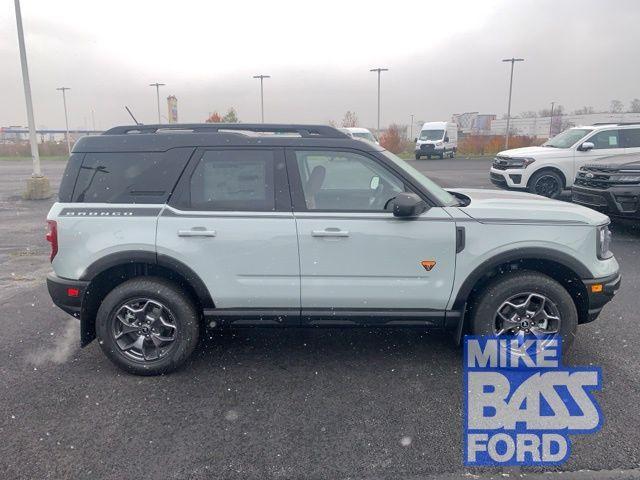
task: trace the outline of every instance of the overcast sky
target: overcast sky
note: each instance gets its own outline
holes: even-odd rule
[[[376,126],[376,75],[368,69],[379,66],[391,69],[382,77],[382,123],[408,123],[411,113],[419,120],[445,120],[453,113],[472,111],[502,115],[506,110],[509,66],[499,60],[513,55],[527,60],[516,65],[512,112],[545,109],[554,100],[570,111],[585,105],[606,109],[613,98],[625,103],[640,96],[640,0],[534,0],[408,1],[378,2],[325,0],[321,2],[265,0],[167,1],[21,0],[37,126],[64,127],[62,100],[55,87],[67,86],[70,127],[91,127],[92,108],[98,129],[131,122],[123,107],[127,104],[144,124],[157,121],[155,90],[147,84],[157,81],[168,84],[162,88],[162,113],[166,116],[166,95],[177,95],[180,122],[202,122],[212,112],[235,107],[242,122],[259,120],[259,83],[251,75],[262,73],[273,76],[265,82],[265,120],[269,122],[338,122],[348,109],[356,112],[363,126]],[[0,0],[0,126],[26,124],[13,1]]]

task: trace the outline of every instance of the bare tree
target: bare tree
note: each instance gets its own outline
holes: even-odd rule
[[[630,102],[629,112],[636,113],[640,113],[640,99],[636,98]]]
[[[584,106],[579,109],[575,110],[573,113],[576,115],[582,115],[591,114],[595,113],[595,109],[591,106]]]
[[[534,118],[538,117],[538,113],[534,111],[525,111],[520,114],[520,116],[523,118]]]
[[[351,127],[357,127],[359,122],[356,113],[351,111],[347,111],[344,116],[342,122],[342,127],[348,128]]]
[[[610,104],[610,112],[613,113],[619,113],[623,111],[623,103],[619,100],[612,100]]]

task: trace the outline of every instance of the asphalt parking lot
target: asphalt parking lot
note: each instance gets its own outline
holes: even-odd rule
[[[52,201],[26,202],[19,195],[31,165],[4,160],[0,164],[0,318],[3,329],[0,351],[0,478],[256,478],[423,478],[444,473],[451,479],[481,472],[462,467],[462,384],[461,357],[446,335],[430,332],[375,330],[243,330],[214,333],[201,344],[189,367],[166,377],[142,378],[121,373],[102,354],[96,342],[82,350],[78,347],[79,323],[52,305],[43,279],[50,268],[44,218]],[[577,472],[573,478],[630,478],[640,472],[619,473],[640,468],[640,379],[640,335],[637,329],[640,279],[640,230],[614,223],[614,251],[625,275],[621,291],[596,322],[581,327],[569,358],[570,364],[602,366],[604,391],[597,395],[605,417],[603,429],[596,434],[573,436],[573,457],[558,470]],[[444,186],[488,187],[488,159],[465,159],[410,162]],[[43,168],[56,190],[65,162],[44,162]]]

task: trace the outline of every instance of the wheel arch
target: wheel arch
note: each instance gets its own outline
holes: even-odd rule
[[[189,267],[175,258],[153,252],[135,251],[122,251],[103,257],[92,264],[81,275],[80,280],[89,282],[82,301],[80,320],[81,324],[81,345],[86,347],[95,337],[95,317],[103,298],[118,285],[130,279],[141,276],[155,276],[167,279],[177,284],[191,297],[200,312],[206,308],[216,308],[213,300],[206,286],[200,277]]]
[[[579,323],[585,323],[588,319],[588,294],[582,279],[592,279],[593,275],[583,263],[567,254],[549,249],[534,247],[508,251],[487,260],[474,269],[467,277],[458,290],[452,307],[453,311],[462,312],[462,322],[469,319],[471,310],[475,299],[482,291],[487,282],[499,274],[515,270],[531,270],[545,274],[557,281],[566,288],[575,303],[578,313]],[[456,326],[451,324],[462,334],[467,324],[460,325],[456,322]]]
[[[529,178],[527,184],[527,189],[531,188],[532,184],[531,183],[534,177],[541,173],[550,171],[559,175],[563,183],[563,189],[567,189],[567,179],[565,174],[558,168],[554,166],[544,166],[532,173]]]

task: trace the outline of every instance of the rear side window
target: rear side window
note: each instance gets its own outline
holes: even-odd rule
[[[198,210],[262,211],[275,211],[274,160],[274,152],[269,150],[211,150],[205,152],[195,169],[191,177],[189,187],[189,207]]]
[[[640,147],[640,129],[624,129],[620,131],[620,135],[622,138],[622,145],[627,148],[636,148]]]
[[[86,153],[80,169],[73,193],[73,201],[81,203],[165,203],[177,181],[193,149],[180,148],[162,152],[108,153]]]

